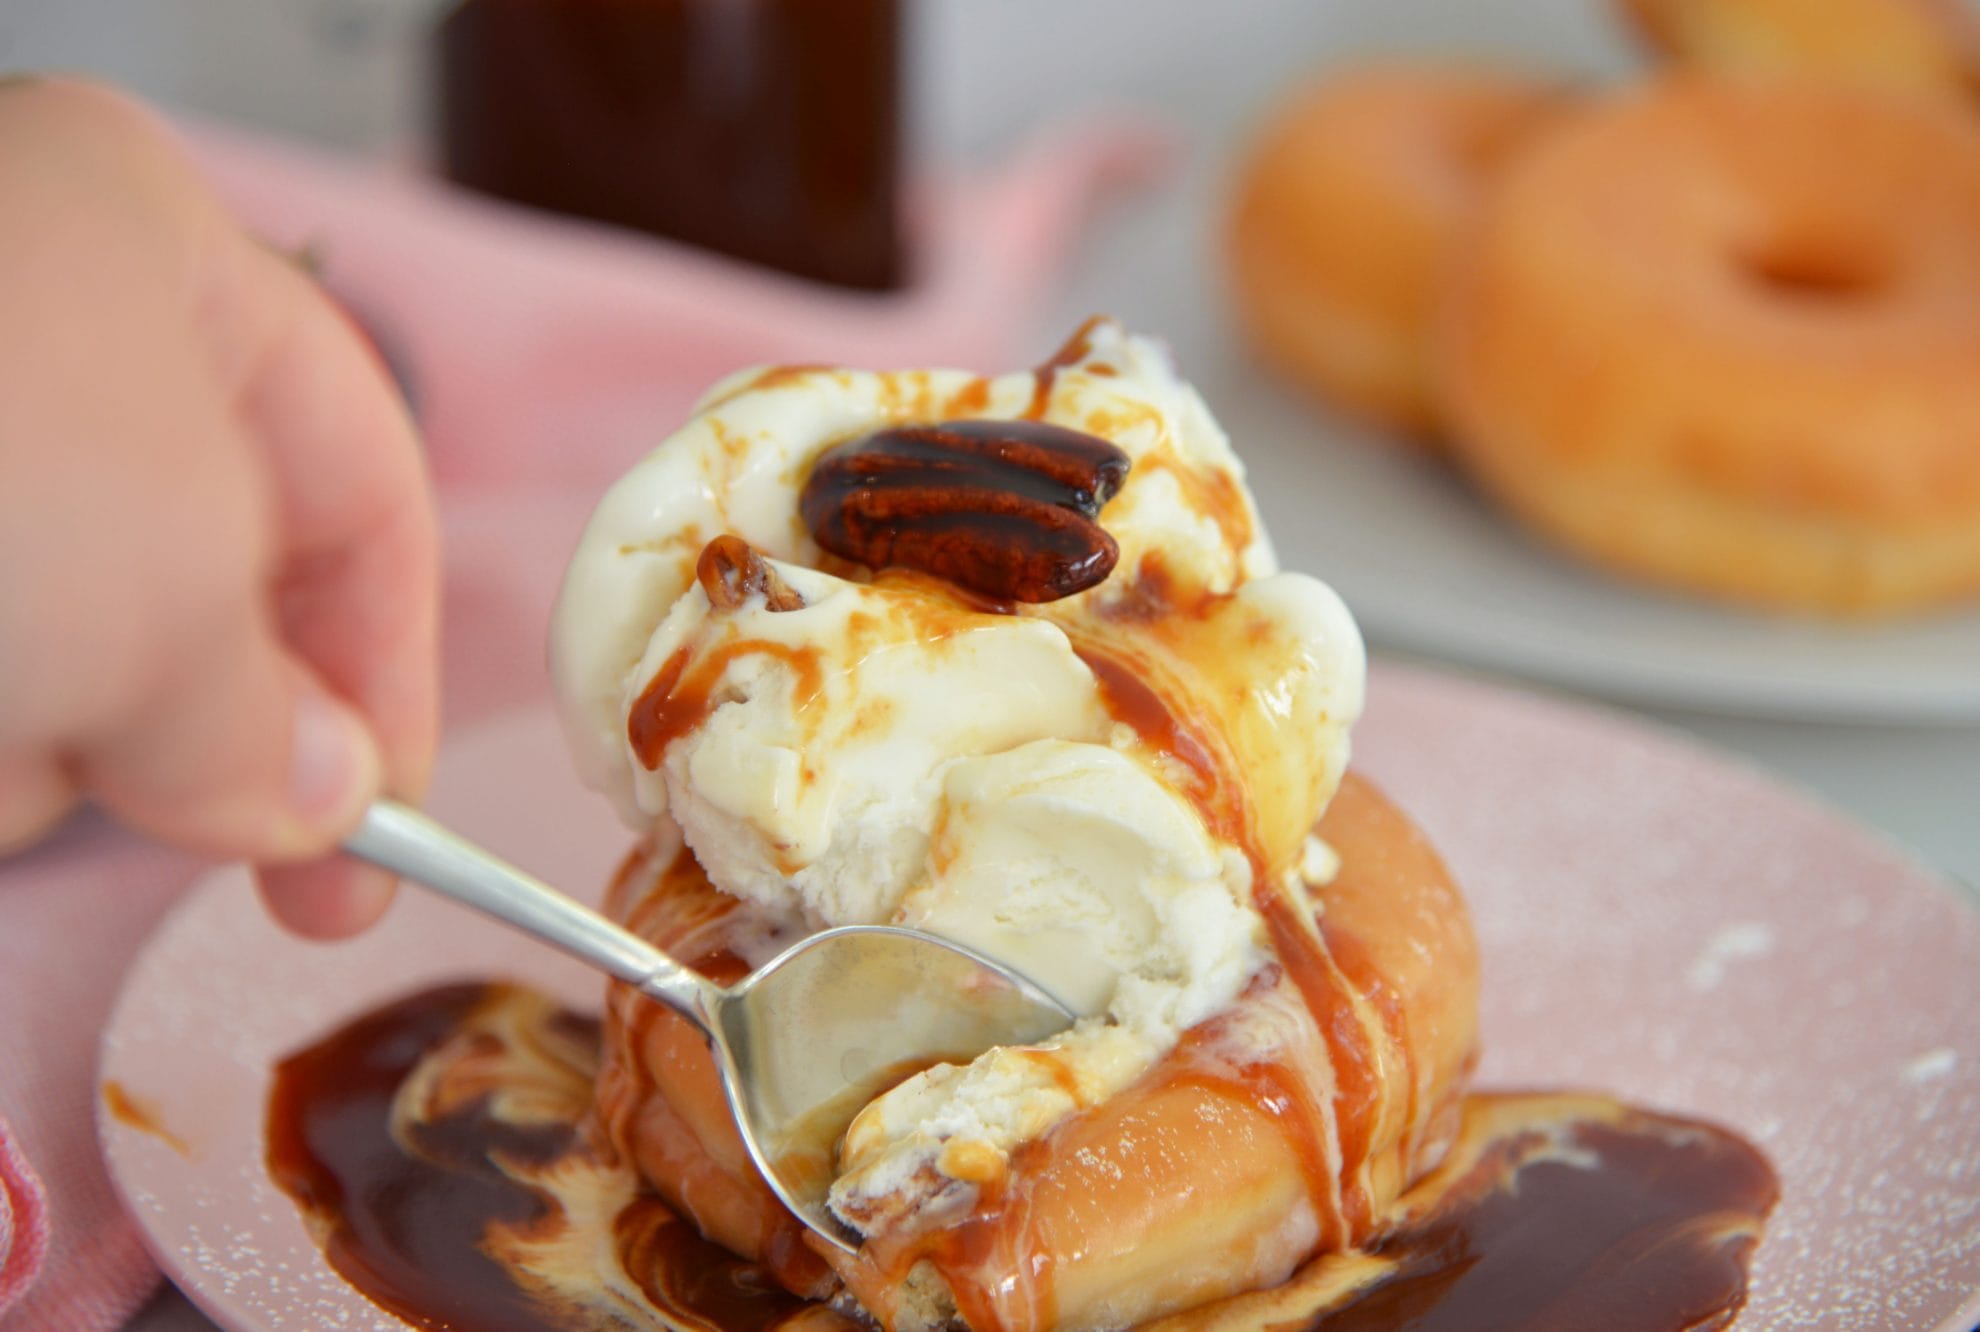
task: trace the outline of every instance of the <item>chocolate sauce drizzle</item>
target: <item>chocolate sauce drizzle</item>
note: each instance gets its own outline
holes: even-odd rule
[[[1318,1332],[1380,1332],[1405,1326],[1415,1332],[1651,1332],[1728,1326],[1745,1302],[1748,1264],[1762,1219],[1777,1200],[1777,1180],[1764,1158],[1741,1139],[1707,1125],[1627,1110],[1618,1123],[1578,1122],[1567,1125],[1554,1152],[1536,1153],[1535,1135],[1516,1131],[1499,1140],[1435,1215],[1371,1247],[1372,1254],[1397,1261],[1393,1273],[1347,1305],[1310,1325]]]
[[[1341,1332],[1408,1327],[1420,1332],[1598,1328],[1639,1332],[1725,1327],[1745,1302],[1747,1263],[1778,1186],[1763,1156],[1739,1138],[1709,1125],[1653,1114],[1595,1097],[1474,1096],[1466,1108],[1473,1139],[1435,1190],[1400,1227],[1364,1251],[1376,1261],[1371,1277],[1319,1307],[1299,1301],[1303,1272],[1284,1287],[1183,1316],[1191,1328],[1234,1328],[1267,1314],[1243,1300],[1268,1300],[1272,1326]],[[310,1218],[332,1265],[369,1299],[419,1327],[497,1332],[618,1327],[624,1320],[587,1304],[535,1295],[489,1253],[492,1226],[544,1233],[571,1224],[551,1195],[518,1181],[504,1163],[626,1169],[593,1153],[582,1119],[508,1123],[495,1112],[492,1089],[395,1136],[391,1108],[401,1082],[491,1003],[535,1002],[564,1033],[596,1042],[598,1026],[501,985],[456,985],[420,992],[361,1017],[279,1065],[268,1109],[269,1170]],[[636,1194],[612,1221],[617,1261],[657,1315],[677,1326],[714,1332],[854,1326],[841,1316],[781,1290],[764,1270],[709,1243],[650,1194]]]
[[[420,1328],[469,1332],[537,1332],[624,1326],[623,1319],[530,1292],[490,1252],[489,1234],[497,1225],[541,1235],[570,1224],[553,1196],[516,1180],[503,1163],[539,1166],[587,1158],[591,1153],[580,1122],[510,1123],[494,1113],[492,1090],[436,1119],[403,1126],[404,1138],[394,1133],[392,1106],[398,1090],[420,1061],[467,1027],[478,1010],[524,993],[503,985],[459,984],[419,992],[362,1016],[277,1066],[266,1119],[270,1176],[306,1213],[332,1267],[373,1302]],[[621,1210],[614,1227],[620,1263],[658,1314],[678,1325],[715,1332],[765,1332],[811,1309],[755,1268],[707,1241],[648,1196]],[[553,1010],[548,1020],[596,1046],[597,1021]]]

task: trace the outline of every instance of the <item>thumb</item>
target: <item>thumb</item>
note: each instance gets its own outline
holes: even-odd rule
[[[380,761],[374,740],[359,716],[295,657],[258,615],[240,615],[227,627],[200,634],[172,669],[156,677],[148,698],[126,712],[114,728],[81,754],[80,785],[112,813],[149,834],[214,855],[282,864],[325,854],[355,823],[380,784]]]
[[[372,734],[354,710],[323,688],[307,671],[297,667],[298,686],[293,693],[283,807],[275,827],[275,844],[258,858],[280,862],[295,854],[313,854],[325,848],[326,838],[340,839],[354,824],[365,803],[378,794],[381,762]]]

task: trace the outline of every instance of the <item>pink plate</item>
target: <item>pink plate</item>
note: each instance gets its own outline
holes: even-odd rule
[[[1485,959],[1485,1085],[1590,1087],[1735,1126],[1767,1150],[1783,1179],[1783,1198],[1757,1256],[1752,1295],[1739,1328],[1970,1328],[1980,1313],[1980,916],[1937,879],[1848,822],[1726,761],[1617,716],[1410,670],[1378,667],[1356,743],[1358,762],[1417,817],[1445,853],[1473,902]],[[165,1270],[212,1317],[232,1330],[401,1328],[331,1272],[262,1168],[261,1113],[271,1062],[360,1010],[443,978],[517,977],[594,1007],[598,982],[560,959],[425,893],[406,891],[383,926],[353,944],[326,948],[289,939],[265,921],[238,870],[217,873],[167,919],[130,973],[104,1041],[101,1074],[150,1110],[161,1133],[101,1115],[100,1132],[113,1175]],[[600,800],[576,788],[550,716],[532,712],[484,728],[448,747],[432,800],[439,815],[554,882],[595,896],[627,840]]]

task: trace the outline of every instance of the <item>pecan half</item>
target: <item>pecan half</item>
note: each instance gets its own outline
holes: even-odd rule
[[[1126,479],[1131,460],[1119,447],[1094,435],[1031,420],[971,420],[887,428],[838,444],[819,458],[800,496],[800,512],[821,547],[869,568],[906,567],[933,574],[981,595],[1003,600],[1044,603],[1077,593],[1104,581],[1118,560],[1118,545],[1094,519]]]
[[[778,612],[800,609],[806,604],[798,593],[787,585],[758,552],[739,536],[724,534],[710,540],[697,560],[696,576],[714,608],[719,611],[735,610],[755,595],[764,597],[769,611]]]

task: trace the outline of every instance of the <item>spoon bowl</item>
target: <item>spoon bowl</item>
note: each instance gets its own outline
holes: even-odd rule
[[[887,926],[847,926],[809,935],[730,987],[709,982],[649,943],[408,807],[382,799],[372,804],[343,850],[468,905],[543,941],[637,989],[691,1022],[708,1043],[745,1148],[768,1185],[806,1226],[842,1251],[855,1252],[861,1240],[826,1205],[835,1147],[854,1115],[875,1095],[934,1063],[966,1061],[996,1045],[1033,1043],[1068,1027],[1076,1015],[1033,981],[972,949],[917,931]]]

